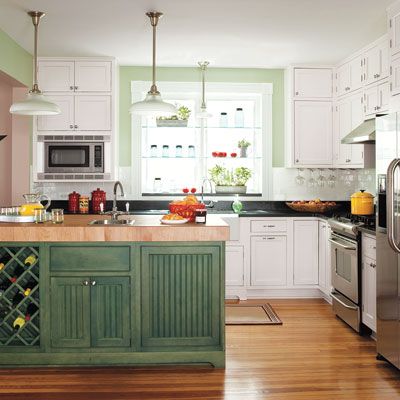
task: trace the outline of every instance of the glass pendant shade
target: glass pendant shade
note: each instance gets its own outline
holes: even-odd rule
[[[129,111],[131,114],[143,116],[169,116],[174,115],[178,112],[176,108],[173,104],[163,101],[160,94],[156,94],[148,93],[143,101],[133,103],[130,108]]]
[[[153,39],[152,62],[152,85],[144,100],[142,101],[133,103],[128,111],[132,114],[143,116],[169,116],[177,114],[178,112],[177,108],[173,105],[162,100],[161,95],[156,86],[156,29],[159,19],[163,14],[159,12],[149,12],[145,14],[150,18],[151,24],[153,28]]]
[[[25,100],[14,103],[10,108],[9,112],[12,114],[21,115],[35,116],[56,115],[62,113],[58,105],[48,100],[40,91],[38,85],[38,59],[37,55],[38,39],[38,28],[40,20],[45,14],[39,11],[29,11],[28,14],[32,19],[34,27],[34,78],[33,87],[29,92]]]
[[[40,116],[51,115],[55,115],[60,114],[61,111],[58,105],[52,102],[48,101],[44,95],[40,93],[28,93],[25,100],[14,103],[10,108],[10,113],[18,115],[35,115]]]

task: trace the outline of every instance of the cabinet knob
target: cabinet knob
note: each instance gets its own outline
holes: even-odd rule
[[[349,163],[351,160],[350,159],[346,159],[346,163]]]
[[[70,86],[70,90],[74,90],[74,86]]]
[[[299,92],[295,92],[295,95],[298,96],[299,94]]]
[[[75,86],[74,89],[77,90],[78,90],[78,86]]]
[[[371,262],[370,265],[373,269],[374,268],[376,267],[376,264]]]
[[[89,285],[89,281],[87,280],[85,280],[82,282],[83,286],[88,286]]]
[[[296,159],[295,162],[298,163],[299,163],[299,159]]]
[[[96,285],[96,281],[94,280],[95,281],[91,281],[91,285],[94,286]]]
[[[69,126],[71,130],[72,129],[75,127],[72,125]]]
[[[77,129],[78,127],[78,125],[74,125],[74,128]]]
[[[376,110],[380,110],[380,108],[382,107],[378,106],[377,105]]]
[[[376,77],[379,78],[380,76],[380,74],[377,74]]]

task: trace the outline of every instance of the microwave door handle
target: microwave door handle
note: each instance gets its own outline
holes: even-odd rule
[[[395,218],[394,201],[395,191],[394,184],[395,172],[396,168],[400,165],[400,159],[397,158],[392,161],[389,166],[387,172],[387,197],[388,229],[388,242],[391,247],[395,252],[400,253],[400,249],[397,243],[398,243],[395,237],[394,227],[395,225]]]
[[[348,246],[344,245],[339,242],[335,240],[330,238],[329,240],[328,238],[329,242],[330,242],[346,250],[356,250],[356,247],[352,246]]]

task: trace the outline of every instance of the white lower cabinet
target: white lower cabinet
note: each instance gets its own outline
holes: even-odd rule
[[[318,285],[319,281],[318,256],[318,221],[314,220],[294,220],[294,255],[293,259],[294,265],[294,285]]]
[[[226,286],[244,286],[244,251],[243,246],[237,245],[227,245],[226,248],[226,257],[225,255],[226,271],[225,276]]]
[[[286,286],[287,282],[287,241],[286,236],[272,235],[267,235],[263,236],[255,236],[251,237],[251,286]]]
[[[376,332],[376,239],[370,236],[363,235],[362,240],[362,322],[373,331]]]

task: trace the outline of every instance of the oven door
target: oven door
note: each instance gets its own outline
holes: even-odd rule
[[[338,291],[356,304],[359,302],[359,290],[358,251],[358,245],[357,241],[335,234],[333,231],[329,240],[331,244],[331,255],[332,277],[332,286]]]

